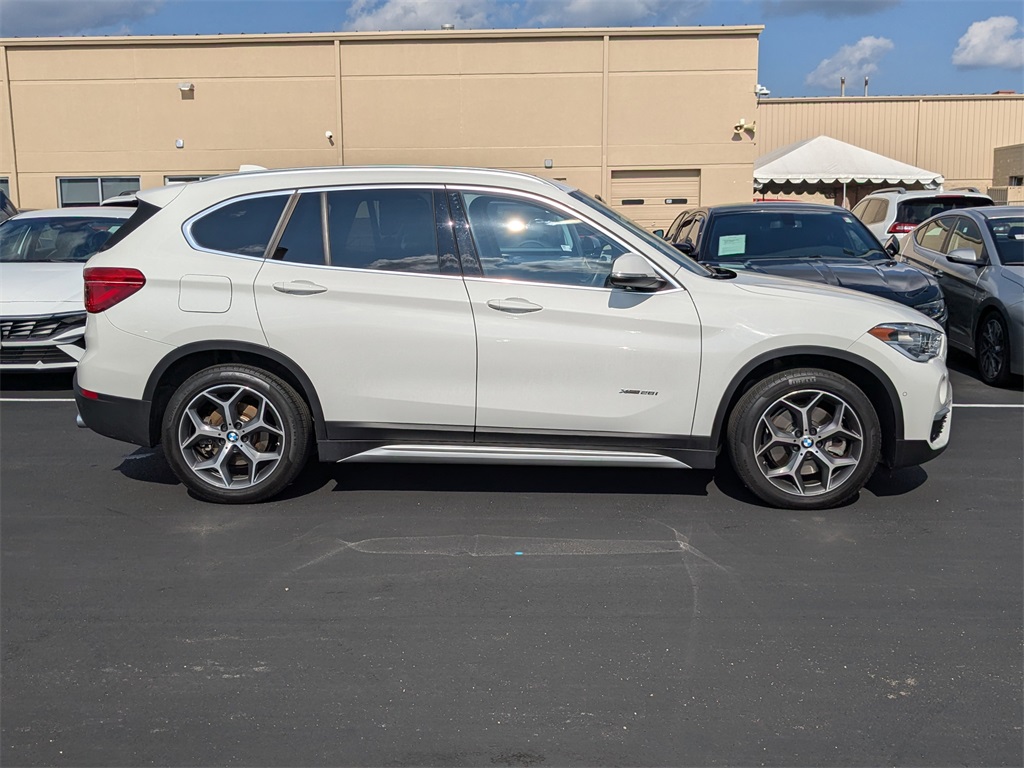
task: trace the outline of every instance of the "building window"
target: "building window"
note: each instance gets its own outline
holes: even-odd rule
[[[213,176],[216,174],[210,174],[206,175],[182,175],[164,176],[164,184],[167,185],[187,183],[202,180]]]
[[[74,207],[98,205],[104,200],[116,196],[135,193],[140,189],[140,177],[80,177],[78,178],[58,178],[58,201],[59,207]]]
[[[0,177],[0,192],[2,192],[9,197],[10,192],[9,183],[9,177]]]
[[[1008,186],[1017,187],[1024,186],[1024,176],[1010,176]]]

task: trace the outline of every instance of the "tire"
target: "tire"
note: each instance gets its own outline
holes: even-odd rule
[[[981,379],[988,385],[1001,387],[1008,385],[1010,378],[1010,348],[1007,326],[1001,315],[993,311],[985,315],[979,323],[976,331],[975,350],[977,365]]]
[[[730,414],[727,437],[729,454],[737,473],[749,490],[772,506],[789,509],[825,509],[843,504],[857,493],[872,474],[878,462],[881,445],[881,431],[877,414],[865,394],[848,379],[831,371],[808,368],[775,373],[754,385],[742,396]]]
[[[217,503],[254,503],[272,498],[294,481],[312,454],[312,421],[307,404],[286,381],[263,370],[243,365],[219,365],[198,372],[180,385],[172,397],[165,412],[162,433],[164,452],[171,467],[183,484],[199,497]]]

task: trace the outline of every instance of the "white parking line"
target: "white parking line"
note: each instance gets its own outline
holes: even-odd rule
[[[1024,408],[1024,403],[1006,404],[985,404],[963,403],[954,403],[952,407],[965,408]]]

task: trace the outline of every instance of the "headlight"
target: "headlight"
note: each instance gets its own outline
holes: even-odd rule
[[[869,331],[869,334],[899,351],[912,360],[919,362],[925,362],[936,357],[945,355],[945,334],[941,332],[925,326],[912,323],[891,323],[877,326]]]
[[[941,298],[939,299],[914,306],[914,308],[940,324],[944,324],[948,317],[945,300]]]

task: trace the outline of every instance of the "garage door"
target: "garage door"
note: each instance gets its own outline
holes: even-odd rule
[[[612,206],[619,212],[650,230],[668,227],[680,212],[700,205],[700,170],[613,170],[611,181]]]

